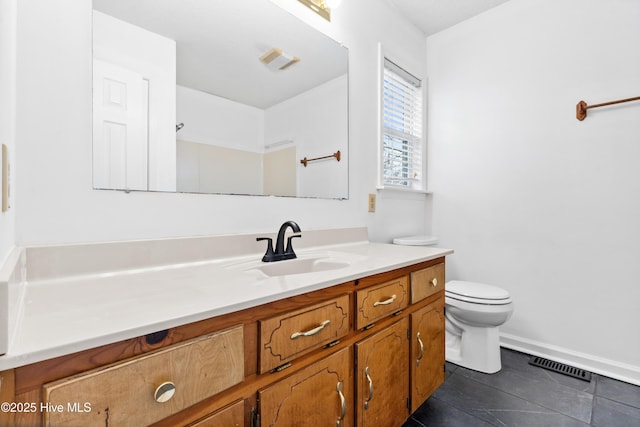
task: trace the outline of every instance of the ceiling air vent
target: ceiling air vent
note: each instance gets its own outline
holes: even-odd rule
[[[297,57],[284,52],[278,48],[272,48],[264,53],[259,59],[269,68],[273,70],[283,70],[296,63],[301,59]]]

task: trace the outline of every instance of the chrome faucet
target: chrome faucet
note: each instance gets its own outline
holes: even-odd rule
[[[275,249],[274,252],[272,240],[273,239],[265,237],[257,237],[257,241],[267,240],[267,249],[265,254],[262,259],[263,262],[271,262],[297,258],[292,246],[292,238],[302,237],[301,234],[296,234],[292,235],[287,238],[286,250],[284,244],[285,233],[288,228],[291,228],[294,233],[302,233],[297,223],[293,221],[286,221],[280,228],[277,237]]]

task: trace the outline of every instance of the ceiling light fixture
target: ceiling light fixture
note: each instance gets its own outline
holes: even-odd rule
[[[269,50],[259,58],[267,67],[273,70],[283,70],[300,60],[298,57],[284,53],[281,49],[277,48],[272,48]]]
[[[321,16],[328,21],[330,21],[331,13],[331,9],[337,8],[340,4],[342,0],[297,0]]]

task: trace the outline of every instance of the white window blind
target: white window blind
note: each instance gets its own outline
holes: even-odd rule
[[[414,189],[421,189],[423,169],[422,154],[423,103],[421,81],[392,62],[385,58],[384,63],[382,105],[382,185]]]

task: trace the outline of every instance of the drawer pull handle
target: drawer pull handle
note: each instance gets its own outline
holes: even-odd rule
[[[330,320],[325,320],[318,326],[310,330],[303,332],[296,332],[291,335],[290,339],[292,340],[296,339],[301,336],[308,337],[308,336],[312,336],[317,334],[321,331],[328,325],[330,324]]]
[[[387,305],[391,304],[396,300],[397,296],[394,294],[389,298],[383,301],[378,301],[373,304],[373,307],[375,307],[383,305]]]
[[[154,398],[156,402],[161,403],[167,402],[169,400],[174,396],[176,388],[173,382],[168,381],[159,385],[156,389],[154,394]]]
[[[417,341],[419,345],[420,351],[420,353],[416,361],[417,366],[419,366],[422,359],[424,355],[424,345],[421,339],[421,335],[419,331],[417,334]]]
[[[438,283],[438,282],[437,278],[434,277],[430,282],[431,286],[433,287],[437,287]]]
[[[337,427],[342,427],[344,419],[346,415],[347,406],[346,405],[346,400],[343,393],[343,383],[344,382],[340,381],[337,384],[337,391],[339,395],[341,404],[341,415],[339,419],[337,421]]]
[[[365,401],[364,406],[365,410],[368,409],[370,401],[372,400],[373,396],[373,382],[370,375],[369,371],[369,367],[365,367],[365,375],[367,379],[369,387],[369,395],[367,400]]]

